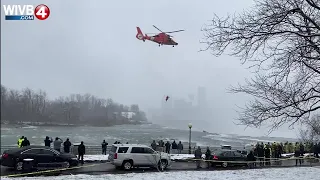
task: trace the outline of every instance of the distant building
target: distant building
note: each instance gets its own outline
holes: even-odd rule
[[[137,114],[134,112],[121,112],[121,116],[127,118],[128,119],[132,119],[133,116]],[[115,115],[119,115],[119,113],[118,112],[114,112]]]
[[[198,106],[201,107],[206,107],[207,105],[206,98],[207,100],[206,93],[206,88],[204,87],[198,87],[198,97],[197,95],[198,102]]]
[[[191,103],[186,101],[183,99],[176,99],[178,100],[174,100],[174,108],[176,109],[187,108],[193,105]]]

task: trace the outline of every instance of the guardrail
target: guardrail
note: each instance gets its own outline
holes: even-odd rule
[[[95,155],[102,154],[102,149],[101,145],[86,145],[86,154],[89,155]],[[17,146],[8,146],[2,145],[1,148],[1,154],[6,150],[11,150],[9,149],[17,148]],[[74,154],[78,154],[77,147],[77,145],[72,145],[70,148],[70,152],[71,152]],[[183,154],[188,154],[189,152],[189,148],[188,146],[184,146],[184,149],[180,152]],[[212,151],[222,148],[219,146],[213,146],[208,148]],[[207,148],[208,147],[201,146],[201,149],[203,153],[205,153]],[[238,146],[236,147],[232,147],[232,149],[236,149],[243,150],[243,147],[238,147]],[[191,149],[191,153],[193,154],[195,149],[197,146],[193,146]],[[113,145],[108,145],[107,148],[107,153],[111,150],[111,146]],[[63,147],[61,147],[61,151],[63,152]],[[52,146],[51,146],[52,148],[54,147]],[[159,150],[158,148],[157,150]]]

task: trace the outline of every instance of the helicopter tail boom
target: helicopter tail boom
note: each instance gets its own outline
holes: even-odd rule
[[[136,38],[140,40],[145,41],[145,37],[142,32],[140,28],[138,27],[137,26],[137,31]]]

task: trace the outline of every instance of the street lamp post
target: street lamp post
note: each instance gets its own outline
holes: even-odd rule
[[[191,154],[191,134],[192,124],[190,123],[188,124],[189,130],[189,154]]]

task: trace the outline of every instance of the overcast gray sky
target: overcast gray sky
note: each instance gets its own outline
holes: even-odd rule
[[[211,19],[214,13],[221,15],[238,12],[253,5],[253,0],[203,0],[199,1],[191,0],[163,0],[159,1],[141,0],[85,0],[1,0],[2,4],[47,4],[51,11],[49,19],[42,21],[4,21],[4,14],[1,8],[1,83],[7,87],[20,89],[26,87],[46,90],[51,98],[74,93],[90,93],[105,98],[111,97],[118,102],[126,104],[137,103],[144,109],[160,106],[162,98],[168,93],[176,97],[187,97],[188,94],[196,92],[198,86],[206,86],[209,101],[214,108],[214,116],[210,131],[215,132],[214,125],[216,121],[223,122],[228,132],[250,135],[264,135],[268,130],[254,129],[247,129],[234,125],[233,121],[236,116],[235,105],[243,105],[248,98],[242,95],[235,95],[227,93],[226,88],[239,82],[243,82],[245,77],[251,77],[245,66],[241,66],[239,60],[228,56],[214,57],[208,52],[198,52],[202,46],[199,42],[202,37],[201,27]],[[135,38],[137,25],[145,33],[158,32],[151,25],[155,25],[164,31],[183,29],[187,31],[174,34],[174,39],[180,44],[176,47],[167,46],[159,47],[156,43],[139,41]],[[286,127],[270,135],[279,136],[296,137],[296,132],[288,130]]]

